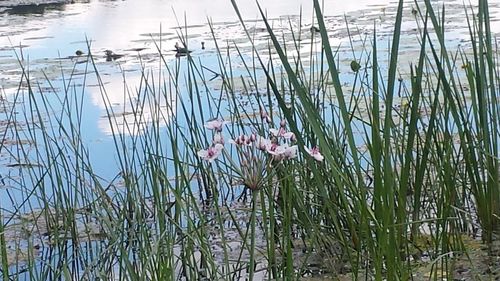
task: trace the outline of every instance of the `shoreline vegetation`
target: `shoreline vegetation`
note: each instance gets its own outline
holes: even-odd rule
[[[4,8],[8,8],[20,6],[24,6],[43,5],[62,4],[66,4],[74,2],[74,0],[4,0],[0,1],[0,7]]]
[[[19,91],[11,98],[2,100],[5,121],[0,124],[4,138],[0,148],[14,159],[18,175],[2,178],[3,190],[14,207],[0,207],[0,277],[3,281],[18,280],[307,280],[490,280],[500,278],[500,143],[498,49],[490,24],[488,0],[462,7],[471,38],[462,46],[447,45],[447,9],[430,1],[398,1],[391,40],[380,42],[375,24],[372,33],[351,35],[352,28],[347,21],[350,50],[340,52],[331,42],[319,0],[314,0],[313,27],[297,28],[290,21],[291,39],[275,31],[263,10],[259,8],[267,43],[265,52],[256,45],[256,35],[241,16],[236,0],[231,1],[246,36],[250,54],[243,53],[237,43],[213,41],[219,68],[207,70],[189,51],[168,64],[160,42],[155,42],[161,71],[141,69],[140,83],[128,86],[125,74],[123,92],[130,107],[126,114],[117,113],[90,45],[79,56],[75,67],[85,65],[84,81],[76,86],[71,75],[63,77],[62,93],[48,80],[48,86],[30,82],[29,69],[20,62]],[[111,180],[96,174],[82,121],[86,109],[84,103],[91,78],[98,82],[91,87],[100,91],[111,133],[118,172]],[[414,17],[417,55],[410,64],[400,64],[403,15]],[[188,47],[188,30],[178,33],[180,45]],[[243,65],[244,73],[234,72],[235,61]],[[230,44],[236,55],[230,54],[222,44]],[[388,50],[380,51],[381,44],[388,44]],[[347,60],[348,68],[338,65]]]

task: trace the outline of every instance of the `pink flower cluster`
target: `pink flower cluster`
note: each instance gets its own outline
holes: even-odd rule
[[[296,137],[294,133],[286,130],[286,121],[282,120],[278,129],[273,128],[269,130],[272,139],[267,139],[254,133],[250,135],[241,135],[228,141],[229,143],[240,146],[253,146],[262,151],[266,152],[274,158],[272,159],[278,161],[292,159],[297,157],[298,147],[292,143],[296,143]],[[203,159],[211,162],[221,154],[224,148],[224,139],[221,133],[224,125],[228,123],[222,119],[214,119],[207,122],[204,126],[206,128],[215,131],[212,144],[209,148],[198,151],[197,155]],[[317,147],[309,148],[304,146],[304,150],[317,161],[321,162],[324,158]],[[270,122],[270,117],[261,110],[262,119]]]
[[[297,157],[297,153],[298,149],[297,145],[290,145],[296,141],[295,134],[291,132],[286,131],[286,122],[282,119],[279,129],[270,129],[271,139],[267,139],[261,136],[254,133],[248,136],[246,135],[241,135],[230,141],[229,142],[236,145],[242,145],[249,146],[253,145],[259,150],[266,152],[273,157],[273,159],[278,161],[292,159]],[[281,143],[280,139],[285,139],[285,142]]]
[[[279,145],[277,139],[267,139],[261,136],[254,134],[249,135],[251,136],[241,135],[234,140],[230,140],[229,142],[236,145],[248,145],[246,146],[254,145],[258,150],[264,151],[273,156],[274,160],[281,160],[292,159],[297,157],[297,145],[290,145],[286,143]]]

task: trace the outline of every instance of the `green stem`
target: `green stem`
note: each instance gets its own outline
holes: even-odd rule
[[[7,256],[6,243],[4,233],[4,228],[2,216],[1,211],[0,214],[0,250],[1,256],[0,263],[1,261],[3,281],[9,281],[8,261]]]
[[[255,251],[255,237],[256,215],[256,210],[258,195],[259,194],[258,190],[253,190],[252,193],[252,209],[250,225],[251,223],[251,238],[250,236],[251,242],[250,250],[249,273],[249,280],[253,280],[254,271],[255,267],[255,259],[254,255]]]

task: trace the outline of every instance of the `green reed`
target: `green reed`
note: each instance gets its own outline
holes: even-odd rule
[[[426,2],[427,12],[421,16],[424,27],[421,31],[420,53],[417,67],[411,69],[411,89],[402,88],[395,75],[398,64],[398,48],[403,5],[402,0],[398,7],[387,76],[383,76],[385,88],[380,88],[376,43],[376,36],[373,43],[373,64],[365,63],[372,68],[372,84],[368,81],[359,91],[373,90],[372,109],[364,128],[370,159],[359,155],[351,123],[355,116],[346,103],[333,52],[330,46],[319,3],[315,3],[317,19],[337,101],[335,110],[340,118],[337,131],[346,137],[340,144],[335,144],[327,125],[330,120],[322,120],[319,116],[315,101],[307,91],[307,84],[300,76],[301,71],[293,68],[285,51],[285,46],[274,33],[264,14],[262,16],[292,88],[290,92],[298,97],[297,104],[287,106],[271,75],[267,74],[277,100],[289,122],[299,119],[308,124],[304,129],[292,129],[300,136],[304,136],[303,131],[311,130],[325,156],[325,161],[333,171],[321,176],[332,177],[333,186],[323,186],[324,190],[339,187],[340,209],[350,210],[340,218],[346,222],[344,229],[338,227],[338,222],[331,225],[337,232],[331,233],[341,241],[347,241],[346,236],[352,240],[346,251],[351,247],[358,250],[366,249],[370,257],[374,259],[374,272],[376,281],[388,276],[392,279],[405,279],[412,275],[408,260],[408,246],[421,235],[419,228],[422,223],[422,208],[429,207],[432,222],[427,225],[436,229],[431,234],[435,252],[445,253],[460,249],[451,247],[459,234],[457,220],[461,218],[465,207],[471,190],[484,215],[481,219],[486,241],[490,231],[484,225],[496,220],[495,207],[498,182],[498,131],[486,131],[485,144],[472,142],[476,127],[484,132],[490,127],[496,128],[498,124],[496,97],[491,88],[487,97],[473,98],[473,102],[481,100],[485,102],[476,116],[483,116],[482,120],[471,121],[463,103],[458,107],[455,103],[464,102],[459,95],[457,101],[452,100],[454,93],[462,94],[458,87],[451,89],[446,74],[440,67],[447,64],[451,82],[464,77],[457,77],[447,55],[440,27],[444,22],[446,11],[442,10],[442,22],[438,22],[430,2]],[[456,180],[467,179],[476,172],[485,175],[489,187],[478,192],[475,181],[462,183],[462,189],[456,191]],[[408,96],[408,107],[398,113],[403,125],[397,125],[391,116],[395,109],[394,96],[396,92],[400,95]],[[441,45],[440,56],[436,51],[427,28],[428,22],[432,24]],[[373,192],[367,190],[363,177],[372,168]],[[343,158],[330,157],[329,153],[340,153],[339,147],[348,147],[348,152]],[[474,155],[485,150],[485,163],[479,166]],[[453,145],[453,134],[458,134],[463,149],[459,150]],[[424,188],[437,179],[436,192],[429,193]],[[383,97],[384,118],[381,123],[379,97]],[[427,196],[431,196],[431,206],[423,206]],[[487,195],[490,202],[481,202],[480,194]],[[370,162],[368,168],[361,167],[361,160]],[[487,4],[480,2],[480,11],[485,12]],[[429,63],[438,67],[437,72],[427,67]],[[429,116],[421,116],[420,110],[430,111]],[[339,207],[326,205],[335,214]],[[314,184],[320,196],[322,186]],[[476,149],[480,150],[471,155],[465,152]],[[494,71],[490,70],[490,80],[494,80]],[[469,80],[480,75],[467,74]],[[491,172],[484,174],[483,167],[488,167]],[[490,58],[488,62],[493,66],[495,61]],[[264,61],[260,58],[261,66],[265,68]],[[461,164],[463,160],[466,164],[465,171]],[[427,130],[420,129],[421,125],[427,126]],[[444,93],[445,103],[440,103]],[[435,255],[441,259],[447,255]],[[353,264],[356,268],[361,260]],[[301,181],[300,186],[308,185]],[[429,58],[428,50],[433,53]],[[298,137],[298,143],[304,142]],[[329,183],[323,179],[321,183]],[[407,196],[411,192],[414,196]]]
[[[158,52],[159,71],[141,68],[139,85],[128,85],[125,73],[123,94],[131,119],[117,112],[107,91],[97,58],[89,52],[82,88],[73,85],[73,73],[63,77],[62,95],[55,87],[44,88],[30,83],[29,72],[23,68],[21,80],[28,83],[27,91],[19,89],[12,110],[8,132],[17,139],[36,144],[32,150],[20,143],[8,153],[20,163],[32,165],[20,167],[19,187],[25,200],[17,203],[13,219],[24,213],[34,213],[42,223],[35,223],[29,233],[46,232],[49,242],[42,244],[43,260],[28,259],[23,275],[31,280],[108,279],[133,280],[236,280],[246,278],[255,281],[264,270],[266,280],[299,280],[311,269],[309,258],[323,257],[322,267],[334,275],[347,270],[352,279],[405,280],[413,277],[424,254],[430,258],[431,276],[435,280],[453,277],[453,259],[467,252],[462,236],[470,234],[476,222],[471,217],[477,214],[483,240],[493,247],[499,227],[499,145],[496,52],[492,42],[487,1],[480,0],[478,14],[465,6],[471,39],[471,51],[464,48],[451,53],[444,37],[446,10],[415,2],[419,44],[415,65],[401,64],[399,50],[403,35],[404,0],[398,3],[387,60],[383,56],[375,27],[370,37],[358,38],[349,33],[350,49],[346,52],[332,46],[319,1],[313,1],[319,31],[320,47],[289,19],[291,41],[275,31],[261,9],[261,17],[271,41],[264,48],[255,44],[255,36],[241,16],[235,1],[231,1],[252,46],[248,53],[232,42],[221,45],[210,21],[219,68],[208,71],[200,60],[189,54],[170,63],[159,40],[155,46]],[[102,178],[94,169],[93,157],[84,137],[84,100],[91,78],[96,80],[111,132],[117,171],[114,179]],[[9,219],[1,217],[0,244],[3,280],[22,276],[8,263],[5,236]],[[296,145],[297,155],[286,157],[273,154],[271,142],[264,150],[257,145],[258,135],[288,149]],[[207,160],[200,152],[216,147],[215,141],[221,136],[227,141],[217,158]],[[230,121],[219,130],[203,126],[212,118]],[[349,87],[344,86],[343,64],[350,59]],[[282,130],[295,135],[293,140],[274,135],[270,132]],[[315,146],[324,158],[319,161],[307,153]],[[410,69],[405,77],[398,77],[399,69]],[[306,45],[312,49],[307,55],[299,51]],[[217,88],[208,80],[216,73]],[[23,121],[26,128],[15,127]],[[189,36],[181,34],[181,42]]]

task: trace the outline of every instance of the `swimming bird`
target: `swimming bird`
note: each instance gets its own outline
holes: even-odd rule
[[[175,50],[177,54],[175,55],[179,56],[183,56],[188,54],[192,52],[186,48],[184,44],[184,47],[181,47],[177,41],[175,45]]]
[[[78,56],[80,56],[84,54],[83,51],[79,50],[78,50],[74,53]]]
[[[106,60],[107,61],[112,61],[120,58],[124,56],[123,54],[117,54],[110,50],[105,50]]]
[[[312,25],[310,29],[311,33],[320,32],[320,31],[319,27],[313,26]]]

